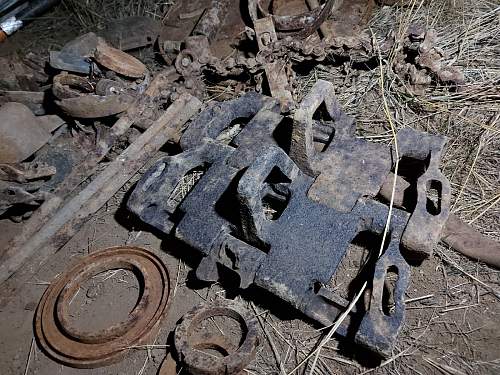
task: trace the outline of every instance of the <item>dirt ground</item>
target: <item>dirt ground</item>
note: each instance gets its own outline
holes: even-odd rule
[[[138,174],[98,212],[75,237],[47,262],[41,265],[31,263],[24,267],[40,268],[31,280],[23,285],[15,298],[0,310],[0,374],[124,374],[137,375],[156,374],[172,342],[171,332],[182,316],[196,305],[222,297],[236,298],[258,317],[261,342],[255,361],[244,371],[249,374],[308,374],[312,362],[302,363],[326,332],[281,302],[272,300],[255,290],[243,293],[231,289],[230,285],[206,285],[196,281],[191,270],[197,260],[149,231],[123,208],[124,197],[138,178]],[[173,286],[171,306],[158,334],[148,345],[131,349],[124,360],[111,366],[90,370],[72,369],[52,361],[36,345],[33,334],[33,316],[40,297],[54,278],[81,258],[102,248],[124,244],[145,247],[160,256],[168,267]],[[406,319],[392,355],[387,361],[375,358],[358,347],[334,337],[322,350],[316,370],[316,374],[500,374],[500,272],[483,264],[467,259],[440,243],[431,258],[412,268],[411,283],[406,296]],[[447,135],[450,140],[443,161],[443,171],[450,180],[454,191],[453,211],[485,234],[500,240],[500,212],[498,201],[500,182],[500,102],[498,84],[500,76],[499,47],[499,27],[489,37],[487,47],[480,43],[486,31],[500,24],[500,13],[496,6],[496,21],[486,24],[469,22],[464,7],[476,17],[490,2],[476,1],[443,1],[421,6],[413,16],[441,30],[447,30],[447,17],[455,11],[462,15],[455,28],[450,27],[442,49],[453,50],[459,44],[463,52],[454,58],[466,70],[468,89],[482,85],[482,91],[459,97],[455,93],[443,98],[443,87],[434,87],[419,98],[408,96],[402,105],[401,92],[391,86],[387,93],[398,127],[407,126]],[[316,66],[302,78],[298,92],[306,92],[316,78],[328,79],[336,85],[340,102],[357,120],[359,137],[387,143],[390,138],[377,85],[380,74],[377,68],[355,71],[353,67],[339,64],[332,69]],[[123,320],[135,305],[139,294],[138,282],[132,274],[122,270],[98,275],[81,288],[72,302],[70,313],[75,325],[93,331]],[[42,53],[62,45],[85,29],[68,14],[68,10],[62,6],[18,33],[0,49],[0,55],[31,50]],[[0,248],[16,235],[22,226],[3,218],[0,222]],[[386,26],[387,11],[378,11],[371,22],[375,32]],[[344,261],[346,275],[356,274],[355,258]],[[228,322],[220,324],[223,330],[234,335],[234,330]],[[40,30],[51,26],[49,37],[40,39]],[[459,34],[465,29],[477,36],[468,39]],[[441,18],[437,22],[432,13],[437,9]],[[50,17],[61,20],[58,29]],[[426,107],[417,114],[415,106]],[[485,51],[496,50],[493,58]],[[483,55],[473,55],[480,48]],[[493,94],[487,92],[492,82]]]

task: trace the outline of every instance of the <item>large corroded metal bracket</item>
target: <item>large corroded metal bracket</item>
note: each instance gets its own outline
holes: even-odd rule
[[[213,104],[196,118],[181,139],[182,153],[159,160],[140,180],[127,203],[128,208],[147,223],[198,250],[203,257],[195,273],[200,280],[217,281],[221,267],[234,271],[240,278],[240,289],[255,285],[270,292],[322,324],[331,324],[348,305],[348,301],[328,287],[352,243],[360,234],[369,233],[381,237],[389,213],[388,206],[370,198],[378,193],[376,181],[384,181],[391,168],[391,154],[388,148],[379,152],[380,159],[384,154],[389,162],[382,164],[375,174],[357,187],[352,174],[347,186],[358,189],[350,194],[337,187],[342,176],[338,175],[320,192],[317,179],[324,174],[309,175],[301,169],[301,162],[295,162],[284,152],[290,147],[291,129],[280,114],[276,100],[250,92],[242,97],[228,102]],[[370,306],[358,305],[352,316],[361,317],[361,322],[355,323],[349,317],[339,329],[339,334],[352,337],[359,343],[382,355],[389,355],[404,318],[404,292],[408,285],[410,270],[400,251],[400,243],[410,215],[402,210],[394,209],[385,250],[375,263]],[[327,164],[328,150],[338,147],[336,158],[344,163],[340,168],[372,146],[353,137],[354,125],[330,96],[327,87],[323,86],[324,97],[330,101],[327,107],[332,115],[332,121],[315,120],[310,122],[312,142],[320,142],[325,150],[312,158],[311,168],[317,168],[316,163]],[[183,178],[196,170],[203,175],[180,202],[171,199]],[[392,292],[394,305],[390,311],[382,308],[387,274],[398,274]],[[243,129],[228,142],[222,143],[218,137],[243,117],[247,122]],[[361,161],[355,170],[363,172]],[[372,253],[379,253],[377,244],[373,249]],[[307,118],[307,113],[315,113],[303,111],[302,118]],[[314,98],[304,103],[314,103]]]
[[[376,197],[395,164],[396,152],[386,147],[355,138],[354,133],[355,128],[353,119],[344,113],[335,98],[334,89],[331,83],[319,80],[304,99],[295,113],[290,156],[305,173],[316,178],[308,193],[310,198],[343,212],[350,212],[361,197]],[[420,258],[428,257],[441,237],[441,233],[448,218],[451,194],[449,182],[439,169],[442,152],[446,142],[445,137],[432,135],[407,128],[399,131],[397,135],[399,158],[410,158],[425,165],[425,171],[415,182],[417,194],[415,207],[410,210],[411,216],[402,238],[402,243],[413,256]],[[332,120],[319,122],[312,117],[324,103],[325,116]]]

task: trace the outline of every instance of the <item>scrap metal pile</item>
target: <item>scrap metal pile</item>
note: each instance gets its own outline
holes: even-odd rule
[[[242,290],[254,284],[268,291],[318,322],[329,326],[348,305],[349,301],[336,294],[328,287],[351,243],[363,233],[370,233],[382,237],[390,208],[376,199],[385,184],[393,185],[396,156],[390,148],[355,138],[355,122],[343,112],[335,98],[333,86],[325,81],[319,81],[296,109],[292,126],[287,126],[277,100],[254,93],[248,93],[237,99],[211,105],[194,120],[184,133],[180,141],[183,152],[160,159],[140,180],[127,203],[128,208],[148,224],[198,250],[204,256],[196,271],[197,278],[207,281],[218,281],[220,266],[238,273]],[[440,237],[442,229],[449,215],[450,190],[448,181],[439,170],[441,152],[445,144],[445,138],[405,129],[398,133],[399,158],[409,157],[427,164],[426,172],[416,180],[416,205],[409,210],[393,209],[383,254],[377,259],[379,243],[369,244],[373,253],[369,267],[373,267],[373,282],[370,302],[361,312],[359,307],[355,312],[362,323],[346,322],[338,332],[344,336],[352,335],[356,342],[382,355],[390,354],[404,318],[404,294],[409,282],[410,267],[400,250],[404,247],[412,256],[421,258],[429,256]],[[172,198],[180,181],[193,171],[201,171],[196,184],[180,203]],[[394,303],[389,314],[383,307],[386,276],[390,271],[398,275],[392,294]],[[219,140],[223,132],[242,119],[247,123],[236,136],[224,142]],[[327,120],[315,120],[314,116],[321,104],[325,104]],[[430,189],[437,191],[436,201],[430,199]],[[352,325],[360,325],[353,332]]]
[[[295,66],[323,62],[332,55],[362,62],[374,58],[372,39],[364,28],[375,5],[371,0],[342,1],[292,0],[248,0],[248,22],[228,0],[202,0],[182,3],[171,11],[162,25],[135,17],[136,32],[128,32],[127,21],[116,25],[103,36],[89,32],[50,54],[51,77],[24,58],[24,69],[31,71],[30,80],[19,80],[20,75],[1,76],[0,133],[5,140],[0,147],[0,213],[21,220],[31,216],[22,232],[1,255],[0,279],[14,295],[17,284],[31,276],[22,267],[29,259],[41,264],[62,247],[94,214],[168,142],[177,144],[177,152],[160,158],[141,178],[125,203],[129,211],[171,240],[178,241],[197,251],[201,259],[196,269],[196,278],[215,283],[230,271],[239,277],[235,291],[261,289],[322,325],[330,325],[348,308],[350,295],[341,295],[335,289],[343,261],[360,242],[369,250],[358,276],[341,282],[351,286],[362,277],[369,283],[365,295],[336,332],[382,357],[390,356],[405,318],[405,293],[410,281],[411,265],[427,259],[440,239],[463,253],[499,267],[498,243],[485,238],[450,213],[451,187],[439,168],[446,138],[406,128],[399,131],[390,146],[357,138],[355,120],[344,112],[331,83],[320,79],[300,102],[295,98]],[[94,253],[57,278],[42,297],[35,316],[35,332],[39,344],[53,359],[73,367],[94,368],[121,360],[130,347],[143,343],[156,334],[171,302],[169,272],[159,257],[142,248],[118,247]],[[227,301],[201,306],[186,315],[175,331],[175,360],[168,356],[159,373],[176,374],[176,360],[191,374],[238,374],[254,359],[258,344],[257,321],[239,303]],[[118,268],[128,269],[138,275],[142,289],[140,299],[126,321],[96,333],[83,332],[70,325],[67,306],[82,283],[101,272]],[[413,28],[401,53],[397,73],[409,79],[416,90],[431,79],[457,84],[463,78],[455,68],[441,66],[440,57],[433,46],[434,34]],[[238,322],[242,336],[236,345],[220,335],[196,329],[204,320],[221,315]],[[167,68],[157,73],[125,51],[154,44]],[[214,77],[236,93],[234,99],[204,104],[206,77]],[[130,145],[99,172],[99,164],[125,136]],[[216,359],[200,354],[200,349],[215,350],[223,355]],[[394,42],[389,34],[381,52],[388,51]],[[56,105],[58,117],[45,107],[47,100]]]

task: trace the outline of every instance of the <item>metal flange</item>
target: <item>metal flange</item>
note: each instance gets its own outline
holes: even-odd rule
[[[127,348],[143,343],[158,330],[160,322],[168,310],[170,298],[170,283],[168,270],[161,260],[149,251],[136,247],[120,246],[102,250],[87,257],[61,275],[51,284],[42,297],[35,315],[35,335],[40,346],[51,358],[63,364],[78,368],[94,368],[118,362],[127,352]],[[97,332],[82,332],[69,323],[68,313],[69,303],[83,283],[95,275],[113,269],[124,269],[134,272],[142,288],[138,303],[125,321]]]

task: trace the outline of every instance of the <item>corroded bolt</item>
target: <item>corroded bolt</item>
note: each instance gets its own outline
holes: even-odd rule
[[[266,46],[270,44],[271,40],[271,36],[269,32],[266,32],[261,35],[261,41],[264,46]]]

